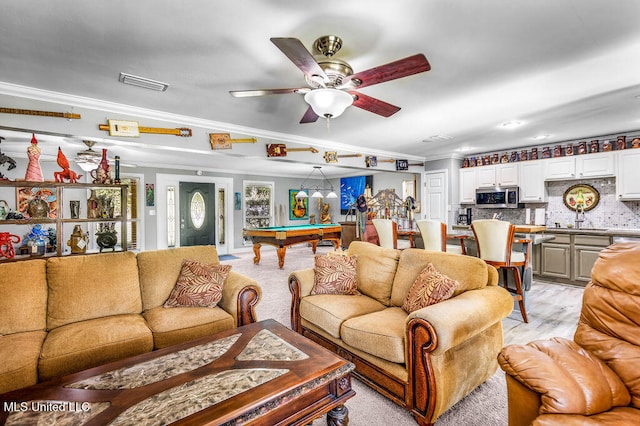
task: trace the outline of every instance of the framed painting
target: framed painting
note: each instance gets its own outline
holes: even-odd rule
[[[298,189],[289,189],[289,220],[304,220],[309,219],[308,208],[308,198],[296,198],[296,196],[299,191]]]
[[[57,218],[57,204],[56,189],[51,187],[16,187],[16,201],[17,211],[23,214],[25,218],[29,218],[28,210],[29,202],[37,197],[38,197],[46,202],[49,208],[48,214],[48,218],[53,219]]]
[[[584,207],[584,211],[588,211],[596,207],[599,202],[599,192],[593,186],[586,184],[578,184],[570,186],[564,193],[563,198],[565,206],[574,212],[581,203]]]
[[[343,215],[347,214],[350,208],[355,205],[358,196],[365,193],[365,189],[367,186],[372,189],[373,176],[369,175],[370,176],[364,176],[346,177],[340,179],[340,208]]]
[[[235,192],[234,195],[234,210],[236,210],[237,211],[242,209],[242,204],[241,193],[239,192]]]
[[[155,193],[154,184],[145,184],[145,191],[146,205],[147,207],[151,207],[155,205]]]

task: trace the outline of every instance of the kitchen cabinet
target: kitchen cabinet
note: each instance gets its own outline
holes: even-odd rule
[[[459,172],[460,190],[460,204],[471,204],[475,203],[476,179],[476,168],[461,168]]]
[[[46,256],[61,256],[70,254],[66,245],[72,230],[77,225],[81,225],[83,232],[93,239],[94,230],[90,229],[98,226],[111,227],[116,231],[117,244],[114,250],[127,251],[127,208],[128,186],[124,184],[120,185],[75,183],[16,181],[0,181],[0,198],[5,197],[9,199],[9,193],[16,194],[16,204],[11,208],[15,211],[21,210],[17,203],[21,201],[26,203],[29,198],[35,194],[47,200],[50,210],[48,217],[44,218],[7,219],[0,221],[0,230],[17,234],[22,239],[27,234],[35,224],[42,224],[44,229],[47,225],[55,229],[56,237],[55,252]],[[87,202],[93,190],[99,191],[103,189],[114,190],[114,195],[109,197],[113,203],[118,203],[118,210],[112,204],[110,209],[101,208],[101,216],[96,218],[87,217]],[[80,208],[77,217],[72,217],[67,197],[80,200]],[[16,244],[16,255],[13,259],[0,258],[0,262],[30,259],[28,254],[20,255],[18,249],[23,245],[22,241]]]
[[[551,159],[544,160],[546,169],[545,174],[545,180],[555,180],[576,179],[576,166],[575,157],[559,157]]]
[[[518,163],[507,163],[505,164],[500,164],[480,167],[476,168],[476,186],[480,188],[484,187],[503,186],[514,186],[518,185]]]
[[[578,155],[569,157],[560,157],[546,160],[546,167],[545,180],[558,180],[605,177],[615,176],[615,161],[616,157],[614,152],[606,152],[604,153],[598,153]]]
[[[571,236],[558,234],[552,242],[546,242],[541,244],[540,275],[548,277],[553,277],[571,280]]]
[[[640,179],[638,178],[640,171],[640,149],[636,150],[625,150],[617,152],[616,196],[618,200],[640,200]]]
[[[576,177],[581,178],[609,177],[615,175],[615,161],[616,157],[613,152],[608,152],[604,153],[598,153],[575,156],[576,166]]]
[[[575,234],[556,234],[553,241],[542,243],[541,247],[539,276],[554,279],[563,282],[567,282],[578,285],[585,285],[591,280],[591,271],[600,251],[611,243],[611,237],[607,235],[600,235],[580,234],[577,230]]]
[[[547,202],[547,191],[544,180],[545,180],[545,175],[544,160],[534,160],[520,163],[519,176],[519,187],[520,191],[519,196],[520,202]]]

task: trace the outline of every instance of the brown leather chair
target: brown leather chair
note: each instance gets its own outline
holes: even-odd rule
[[[640,243],[619,243],[602,250],[592,270],[591,280],[585,289],[580,319],[573,341],[560,338],[532,342],[526,345],[511,345],[503,348],[498,357],[501,368],[505,371],[508,391],[509,425],[640,425],[640,261]]]

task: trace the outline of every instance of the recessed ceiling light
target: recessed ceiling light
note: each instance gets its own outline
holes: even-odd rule
[[[521,126],[524,123],[520,121],[510,121],[508,122],[502,123],[501,126],[502,128],[511,129]]]
[[[154,80],[121,72],[119,76],[119,81],[125,84],[136,86],[152,90],[161,91],[166,91],[169,86],[169,84]]]
[[[537,140],[541,140],[549,138],[552,135],[546,134],[542,134],[544,135],[539,135],[532,137],[532,139]]]
[[[470,151],[474,148],[472,147],[460,147],[455,150],[459,152],[465,152]]]

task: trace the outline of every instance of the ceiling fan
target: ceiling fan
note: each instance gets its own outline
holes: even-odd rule
[[[327,118],[335,118],[342,114],[346,108],[352,105],[387,118],[397,112],[401,108],[361,93],[354,90],[369,86],[431,70],[430,65],[423,54],[418,54],[367,70],[355,73],[347,62],[333,57],[342,47],[342,39],[333,35],[319,37],[314,43],[314,49],[324,57],[315,58],[297,38],[274,38],[270,39],[304,74],[308,87],[296,88],[244,90],[228,92],[235,97],[245,97],[295,93],[302,94],[309,107],[299,123],[313,123],[321,116]]]

